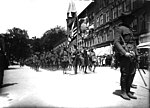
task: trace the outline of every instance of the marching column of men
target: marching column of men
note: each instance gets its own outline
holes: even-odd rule
[[[87,73],[87,66],[88,68],[88,69],[94,72],[97,65],[98,60],[93,49],[90,49],[90,50],[84,47],[80,51],[75,44],[74,46],[74,50],[72,51],[68,51],[68,49],[66,47],[62,48],[62,50],[58,53],[54,51],[45,52],[41,54],[34,54],[29,58],[25,60],[25,64],[33,68],[38,71],[40,69],[38,69],[39,67],[48,69],[53,70],[59,69],[63,69],[63,73],[66,74],[66,71],[68,68],[71,69],[73,68],[74,72],[74,74],[76,74],[78,73],[78,69],[83,69],[84,73]]]

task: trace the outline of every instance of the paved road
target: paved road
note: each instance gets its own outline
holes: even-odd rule
[[[56,108],[60,107],[71,108],[98,108],[108,108],[112,107],[117,108],[149,108],[149,73],[147,70],[146,74],[142,74],[145,80],[148,85],[146,88],[143,82],[138,71],[135,77],[134,83],[139,88],[130,90],[135,93],[138,98],[137,100],[124,100],[119,96],[120,92],[120,74],[119,69],[117,70],[112,69],[109,67],[96,67],[96,73],[84,74],[80,71],[78,75],[69,74],[63,75],[62,70],[54,71],[50,71],[42,69],[38,72],[35,71],[29,67],[25,66],[20,68],[18,65],[8,67],[11,69],[5,71],[4,86],[2,89],[2,93],[0,96],[0,107],[6,106],[13,107],[40,107],[38,108],[45,107]],[[68,73],[73,73],[73,71],[68,71]]]

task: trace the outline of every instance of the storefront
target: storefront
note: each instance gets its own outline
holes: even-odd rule
[[[150,42],[143,42],[145,43],[140,43],[137,47],[138,49],[145,48],[150,49]]]
[[[141,43],[137,46],[140,57],[140,63],[139,64],[140,68],[146,69],[150,69],[150,42],[143,42],[145,43]],[[150,41],[150,40],[149,39],[149,41]]]
[[[97,57],[98,56],[109,55],[113,54],[112,45],[110,44],[111,45],[100,47],[101,48],[97,48],[93,51],[95,51]]]

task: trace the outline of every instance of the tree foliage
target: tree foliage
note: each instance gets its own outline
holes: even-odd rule
[[[38,53],[42,53],[44,51],[49,51],[53,49],[55,45],[56,45],[61,42],[65,37],[66,39],[66,33],[65,29],[59,26],[56,27],[46,31],[41,38],[36,38],[36,36],[31,39],[30,40],[28,34],[26,30],[23,30],[19,28],[13,27],[15,28],[10,29],[4,34],[6,51],[8,58],[11,59],[18,61],[21,59],[25,59],[34,54],[38,52]]]
[[[66,33],[65,29],[59,26],[56,27],[46,31],[42,37],[41,38],[41,42],[43,49],[47,51],[52,50],[57,43],[59,43],[59,41],[60,41],[65,38],[66,38]]]
[[[6,51],[8,55],[9,58],[14,59],[18,61],[20,59],[24,59],[29,56],[30,52],[30,49],[28,41],[29,37],[27,31],[25,30],[23,30],[19,28],[13,27],[15,28],[9,29],[8,30],[6,34],[3,35],[5,35],[5,39]]]
[[[33,54],[37,52],[42,52],[41,41],[41,39],[40,38],[36,38],[36,36],[34,37],[31,38],[33,39],[29,39],[29,41],[31,48],[32,51],[30,52]]]

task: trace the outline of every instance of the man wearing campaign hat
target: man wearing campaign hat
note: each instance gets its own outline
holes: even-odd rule
[[[131,12],[122,12],[122,14],[120,18],[122,23],[118,26],[115,29],[115,33],[114,46],[116,47],[117,51],[119,54],[120,69],[121,75],[120,81],[121,83],[121,92],[122,90],[121,97],[124,99],[128,100],[133,99],[137,99],[137,97],[132,95],[134,94],[132,93],[131,93],[130,89],[135,75],[136,69],[136,60],[138,53],[136,47],[136,41],[133,34],[132,30],[130,26],[133,21],[135,17]]]

